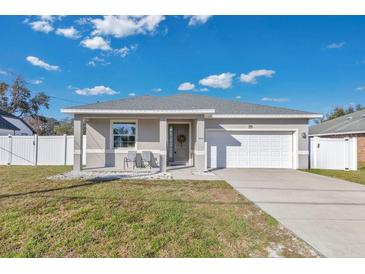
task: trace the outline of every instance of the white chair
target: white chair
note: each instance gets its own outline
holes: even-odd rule
[[[146,166],[146,165],[150,167],[151,170],[152,166],[152,155],[151,151],[142,151],[142,160],[144,165]]]
[[[128,151],[127,155],[124,159],[124,170],[126,166],[129,167],[128,164],[130,162],[134,163],[133,164],[133,170],[136,166],[136,162],[137,152],[135,151]]]

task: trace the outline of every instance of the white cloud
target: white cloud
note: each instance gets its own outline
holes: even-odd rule
[[[29,24],[34,31],[42,32],[47,33],[48,33],[54,30],[53,26],[52,25],[49,21],[44,20],[40,20],[38,21],[30,22]]]
[[[73,39],[77,39],[80,38],[80,35],[77,29],[76,29],[72,26],[68,28],[59,28],[56,30],[56,34],[59,35],[63,36],[67,38]]]
[[[68,85],[67,88],[70,89],[78,89],[78,88],[71,85]]]
[[[260,100],[262,101],[266,101],[277,102],[286,102],[290,100],[287,98],[274,98],[268,97],[264,97]]]
[[[110,95],[114,95],[118,93],[109,87],[101,86],[96,86],[92,88],[90,88],[76,89],[75,92],[80,95],[84,95],[86,96],[93,95],[91,96],[100,95],[105,95],[103,94]]]
[[[7,71],[0,69],[0,75],[2,75],[7,76],[9,73]]]
[[[355,89],[358,91],[364,91],[365,90],[365,86],[360,86]]]
[[[119,49],[115,49],[114,52],[117,55],[123,58],[124,58],[129,55],[129,54],[137,49],[138,45],[137,44],[133,44],[135,45],[125,46]]]
[[[127,94],[129,95],[128,96],[132,97],[136,96],[136,93],[132,92],[131,92]]]
[[[213,88],[219,88],[226,89],[231,87],[232,85],[232,80],[235,75],[234,73],[227,72],[219,75],[211,75],[207,77],[200,80],[199,82],[201,85],[206,86]]]
[[[26,59],[29,62],[33,65],[36,66],[40,67],[49,71],[58,71],[60,70],[59,66],[55,65],[51,65],[45,62],[37,57],[33,56],[27,56]]]
[[[200,91],[205,92],[209,90],[208,88],[200,88]]]
[[[111,35],[118,38],[121,38],[133,35],[142,34],[152,33],[156,30],[158,26],[165,18],[164,16],[157,16],[153,15],[143,16],[126,16],[104,16],[101,20],[100,18],[91,20],[94,26],[93,35]]]
[[[162,88],[155,88],[151,90],[154,92],[162,92]]]
[[[107,51],[111,50],[110,44],[109,44],[110,42],[99,36],[96,36],[92,38],[87,38],[80,42],[82,46],[93,50],[98,49],[105,51]]]
[[[96,56],[92,58],[91,58],[87,64],[88,66],[95,67],[99,65],[106,66],[112,64],[109,62],[105,61],[105,59],[97,56]]]
[[[346,42],[343,41],[341,42],[332,43],[326,46],[328,47],[326,48],[331,49],[337,49],[341,48],[345,46]]]
[[[235,98],[239,100],[240,98],[241,100],[241,96],[239,95],[235,97]]]
[[[192,90],[196,87],[195,86],[193,83],[187,82],[183,82],[185,83],[180,84],[178,88],[178,90],[183,91]]]
[[[48,33],[54,30],[53,23],[56,20],[61,20],[62,16],[40,15],[42,16],[37,16],[38,20],[30,22],[30,18],[29,17],[24,20],[24,24],[25,23],[31,26],[31,28],[35,31],[41,32]]]
[[[30,80],[29,83],[34,85],[38,85],[43,83],[43,80],[39,79],[35,79],[37,80]]]
[[[40,18],[41,20],[46,21],[52,22],[54,21],[56,17],[51,15],[41,15]]]
[[[275,73],[275,71],[271,70],[262,69],[260,70],[256,70],[252,71],[247,74],[243,74],[243,72],[240,76],[240,81],[243,82],[247,83],[256,84],[257,82],[257,77],[261,77],[272,78],[272,77]]]
[[[188,19],[189,19],[188,25],[191,26],[200,25],[204,24],[208,21],[210,17],[213,17],[210,15],[196,15],[192,16],[183,16]]]
[[[90,23],[91,23],[92,18],[90,17],[82,17],[80,18],[75,20],[74,22],[79,25],[86,25]]]

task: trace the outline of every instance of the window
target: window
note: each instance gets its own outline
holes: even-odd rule
[[[136,123],[134,122],[113,122],[112,127],[113,140],[113,144],[114,148],[133,148],[135,147],[136,139]]]

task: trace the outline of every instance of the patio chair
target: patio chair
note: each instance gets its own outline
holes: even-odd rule
[[[142,151],[142,160],[144,165],[146,166],[146,165],[150,167],[151,170],[152,166],[152,155],[151,151]]]
[[[136,166],[136,162],[137,152],[135,151],[128,151],[127,155],[124,159],[124,170],[127,164],[127,168],[128,166],[129,168],[128,163],[131,162],[133,163],[133,170]]]

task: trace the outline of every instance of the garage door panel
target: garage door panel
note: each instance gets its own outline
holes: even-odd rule
[[[214,168],[218,167],[239,168],[293,168],[293,149],[292,132],[238,132],[216,131],[212,131],[207,133],[208,151],[208,167]]]

